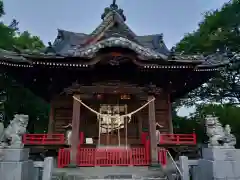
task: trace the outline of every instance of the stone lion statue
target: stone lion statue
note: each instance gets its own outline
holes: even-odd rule
[[[2,121],[0,121],[0,144],[1,142],[3,137],[4,131],[4,125]]]
[[[209,142],[208,146],[211,147],[221,147],[230,148],[234,148],[234,147],[236,143],[236,139],[234,135],[232,133],[231,135],[231,130],[230,125],[226,125],[224,129],[219,121],[217,117],[211,115],[207,115],[205,118],[205,120],[206,132],[209,138]]]
[[[18,114],[16,114],[13,119],[14,120],[11,120],[9,125],[8,125],[6,129],[2,130],[2,132],[0,132],[0,148],[23,148],[22,138],[23,134],[25,134],[29,119],[28,115]]]
[[[224,147],[227,148],[235,148],[236,142],[236,137],[232,134],[231,133],[231,129],[230,125],[227,124],[225,127],[225,131],[223,132],[225,132],[224,143]]]

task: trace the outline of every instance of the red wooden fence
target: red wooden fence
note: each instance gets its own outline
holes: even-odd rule
[[[121,148],[111,149],[86,148],[79,148],[77,156],[77,165],[80,166],[86,167],[93,166],[146,166],[150,165],[149,155],[149,151],[144,148],[131,148],[125,149]],[[70,150],[69,148],[59,149],[58,160],[58,167],[61,168],[68,166],[70,163]],[[162,165],[166,165],[167,161],[167,151],[164,149],[159,149],[158,154],[158,160]]]
[[[196,145],[196,134],[194,133],[192,134],[161,134],[160,139],[160,144],[164,144],[181,145]]]
[[[27,145],[58,145],[65,144],[65,139],[64,134],[25,134],[23,137],[23,143]],[[196,145],[196,134],[192,133],[194,134],[161,134],[160,140],[160,144],[164,145]],[[143,132],[141,136],[141,143],[144,144],[148,136],[148,132]],[[84,134],[82,131],[80,134],[80,144],[83,144],[84,142]]]
[[[159,144],[164,145],[196,145],[197,141],[195,132],[191,134],[161,134],[160,136],[160,140]],[[148,138],[149,134],[148,132],[143,132],[141,135],[141,143],[144,144],[145,144],[145,142]]]
[[[58,158],[57,162],[58,168],[62,168],[68,166],[70,163],[70,148],[61,148],[63,149],[59,149],[58,154]]]
[[[61,145],[65,144],[65,139],[64,134],[24,134],[23,137],[22,142],[23,140],[23,144],[28,145]]]

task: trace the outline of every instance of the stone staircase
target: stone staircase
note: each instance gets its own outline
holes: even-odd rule
[[[167,177],[159,167],[154,168],[144,167],[129,166],[127,167],[89,167],[73,168],[55,169],[52,180],[83,180],[87,179],[91,180],[102,179],[109,179],[138,180],[162,180],[166,179],[173,180],[177,179],[175,177],[171,175],[171,177]]]

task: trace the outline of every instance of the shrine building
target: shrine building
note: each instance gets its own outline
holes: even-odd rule
[[[58,30],[57,36],[53,44],[49,43],[48,47],[41,51],[18,50],[12,51],[0,50],[0,69],[8,73],[20,83],[51,104],[51,110],[49,116],[48,134],[65,134],[67,125],[72,124],[71,158],[72,162],[77,162],[79,148],[116,147],[143,147],[143,132],[147,132],[149,136],[150,150],[150,162],[157,162],[157,151],[156,124],[158,124],[161,134],[174,134],[171,113],[171,103],[180,98],[201,85],[213,76],[215,72],[228,63],[215,55],[205,57],[199,54],[191,55],[183,55],[168,49],[164,42],[163,33],[138,36],[126,23],[127,17],[114,1],[110,6],[106,8],[101,16],[102,22],[89,34],[71,32],[64,30]]]

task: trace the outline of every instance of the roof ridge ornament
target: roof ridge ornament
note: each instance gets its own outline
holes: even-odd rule
[[[104,19],[107,15],[107,14],[111,12],[115,12],[117,13],[122,17],[123,21],[126,21],[126,17],[123,12],[123,9],[120,9],[116,3],[116,0],[113,0],[109,7],[107,7],[104,9],[104,13],[102,14],[101,19],[104,20]]]
[[[116,0],[113,0],[112,4],[110,6],[110,8],[116,9],[114,8],[118,9],[118,5],[116,4]]]

